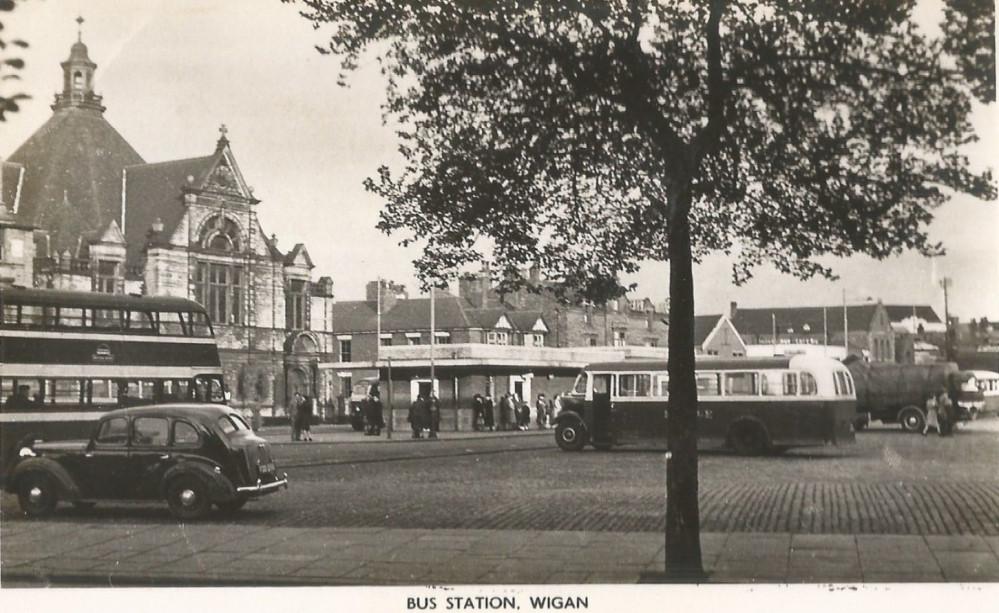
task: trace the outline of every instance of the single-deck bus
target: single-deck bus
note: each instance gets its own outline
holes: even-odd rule
[[[225,404],[227,396],[212,326],[203,307],[194,301],[168,297],[145,297],[21,288],[0,286],[0,457],[5,464],[15,443],[29,434],[41,438],[86,438],[98,418],[106,411],[123,407],[161,402],[200,402]]]
[[[767,358],[698,358],[695,373],[698,396],[698,441],[706,445],[725,445],[742,454],[758,454],[800,446],[854,443],[855,437],[852,423],[857,409],[853,381],[847,368],[836,360],[810,356]],[[556,418],[555,440],[562,450],[579,451],[589,443],[600,450],[616,445],[642,441],[665,442],[668,405],[668,375],[666,361],[623,360],[588,365],[578,376],[571,392],[563,398],[563,409]]]

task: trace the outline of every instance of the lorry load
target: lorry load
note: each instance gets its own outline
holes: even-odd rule
[[[879,420],[885,423],[899,423],[906,431],[921,432],[924,426],[926,401],[929,396],[938,394],[941,389],[945,389],[954,407],[954,416],[957,421],[973,420],[984,406],[983,395],[972,372],[959,370],[957,364],[950,362],[921,364],[871,363],[858,359],[846,363],[853,377],[856,390],[858,418],[854,425],[860,429],[871,420]]]

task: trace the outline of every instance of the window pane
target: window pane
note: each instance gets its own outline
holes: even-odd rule
[[[57,325],[65,327],[79,328],[84,326],[84,309],[80,308],[64,307],[60,307],[59,311]]]
[[[159,312],[159,334],[173,336],[184,336],[184,330],[179,313],[175,312]]]
[[[178,421],[174,423],[173,440],[173,445],[196,445],[199,441],[199,437],[196,429],[190,423]]]
[[[757,373],[741,372],[743,373],[725,373],[726,387],[726,395],[757,395]]]
[[[191,392],[191,382],[188,380],[168,380],[163,382],[163,402],[177,402],[189,400]]]
[[[227,434],[234,432],[238,429],[236,425],[226,416],[218,417],[218,423],[223,432]]]
[[[112,418],[102,422],[97,438],[97,443],[104,445],[126,446],[128,440],[128,427],[127,420],[123,418]]]
[[[36,327],[41,327],[43,324],[43,311],[40,306],[30,305],[21,305],[20,324],[22,325]]]
[[[187,313],[189,326],[193,337],[211,337],[212,333],[208,318],[206,314],[198,312]]]
[[[668,397],[668,383],[669,379],[667,373],[655,373],[655,390],[654,395],[660,397]]]
[[[798,377],[796,372],[788,372],[783,375],[784,395],[791,396],[797,395],[798,391]]]
[[[91,312],[92,319],[91,323],[93,327],[105,329],[122,329],[121,315],[121,311],[116,309],[93,309]]]
[[[816,395],[818,391],[816,381],[813,375],[807,372],[800,372],[801,395]]]
[[[720,395],[719,375],[715,373],[700,373],[696,375],[697,392],[699,396],[716,396]]]
[[[133,444],[140,446],[165,446],[167,442],[168,422],[165,418],[151,417],[140,417],[133,420]]]
[[[154,324],[151,313],[133,310],[129,312],[129,321],[128,323],[129,329],[133,330],[152,331],[154,328]]]
[[[6,304],[3,306],[2,317],[2,323],[5,325],[13,325],[17,324],[18,310],[17,305]]]
[[[622,374],[618,376],[618,396],[623,397],[634,397],[636,394],[636,375],[630,374]]]
[[[55,404],[74,404],[80,402],[81,384],[81,380],[61,379],[56,379],[53,383],[53,391]]]

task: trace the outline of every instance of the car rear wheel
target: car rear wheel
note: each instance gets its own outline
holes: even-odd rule
[[[555,433],[556,441],[560,449],[567,451],[578,451],[582,450],[586,443],[586,436],[580,424],[576,422],[561,422],[556,426]]]
[[[908,432],[922,432],[925,425],[925,418],[923,413],[918,407],[912,406],[907,406],[900,411],[898,415],[898,420],[904,430]]]
[[[226,514],[234,513],[240,510],[248,501],[248,497],[239,495],[231,501],[216,503],[216,505],[220,511]]]
[[[750,422],[744,422],[738,424],[733,428],[729,438],[732,447],[739,455],[761,455],[768,450],[768,443],[766,434],[762,427],[758,424]]]
[[[171,511],[176,518],[183,520],[194,520],[205,516],[212,507],[207,488],[197,478],[189,476],[183,476],[172,479],[167,488],[167,501]]]
[[[41,517],[47,515],[53,511],[58,501],[58,497],[54,482],[48,475],[41,473],[37,473],[24,476],[18,487],[18,498],[20,507],[25,514],[30,517]]]

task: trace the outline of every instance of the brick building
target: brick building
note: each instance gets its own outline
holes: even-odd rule
[[[304,245],[296,244],[286,253],[279,250],[276,238],[265,233],[257,217],[261,204],[244,179],[223,125],[214,149],[199,157],[148,164],[104,117],[105,106],[94,88],[97,64],[90,60],[87,46],[79,40],[71,46],[69,58],[63,64],[63,90],[55,96],[52,116],[0,166],[1,196],[13,214],[13,220],[0,220],[5,248],[0,273],[20,284],[72,290],[176,296],[195,299],[206,307],[213,320],[227,383],[233,394],[233,405],[281,411],[294,390],[326,399],[332,387],[315,366],[331,359],[335,349],[332,315],[332,281],[326,276],[313,283],[313,264]],[[26,231],[39,228],[19,249],[6,245],[14,231]],[[20,252],[20,276],[7,271],[13,252]]]

